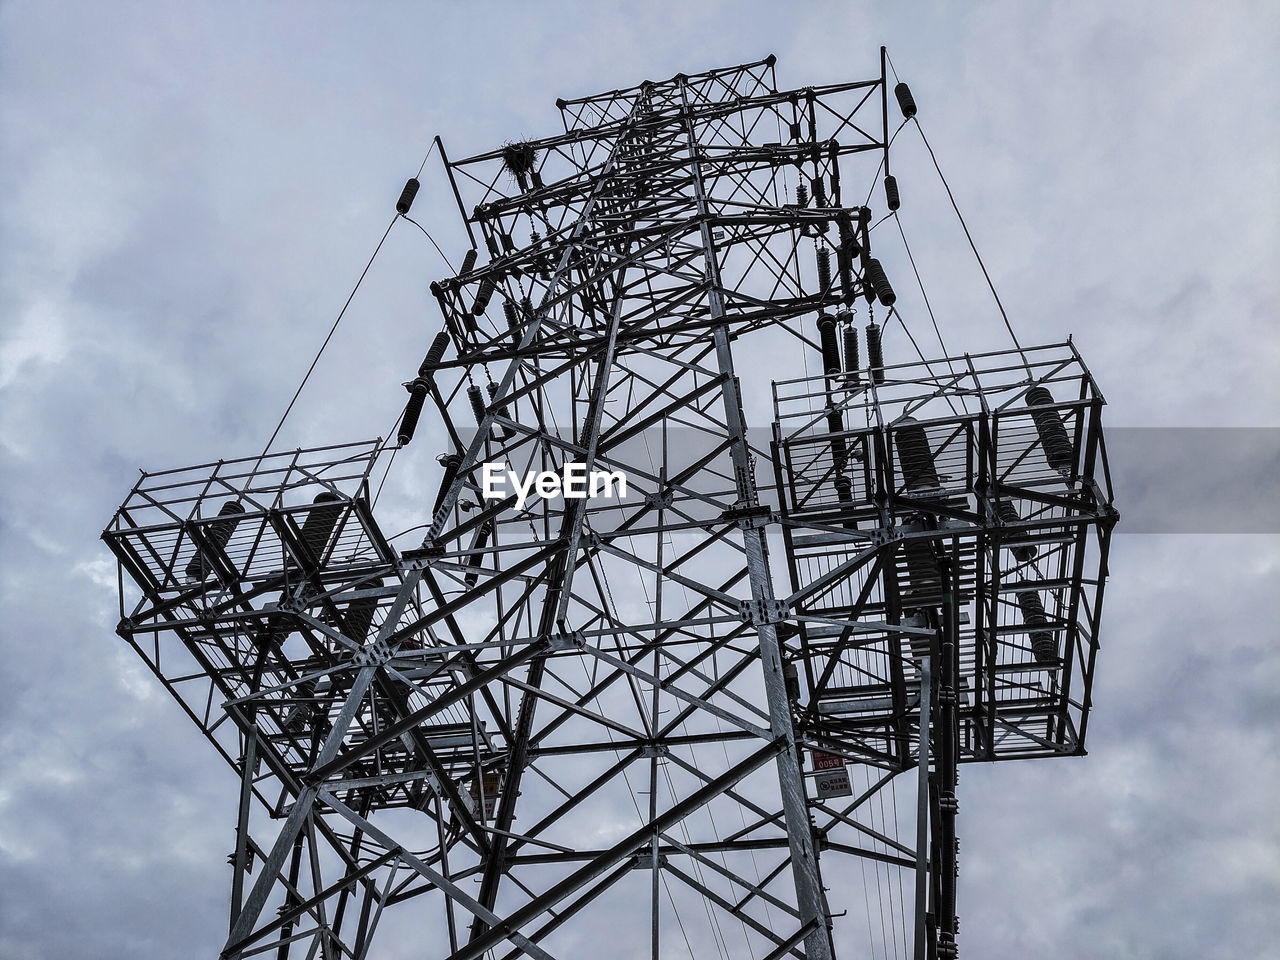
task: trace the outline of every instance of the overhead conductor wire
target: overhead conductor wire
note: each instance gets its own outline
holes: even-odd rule
[[[396,222],[404,215],[398,212],[392,218],[378,243],[311,362],[299,385],[253,467],[255,472],[277,438],[283,426],[351,304]],[[435,148],[435,140],[433,139],[420,165],[418,176],[420,177],[428,160]],[[448,260],[430,235],[421,225],[414,223],[431,241],[447,264]]]
[[[977,261],[1012,341],[1030,377],[1034,378],[1029,360],[1018,339],[1008,315],[978,249],[943,171],[929,142],[919,122],[918,116],[912,116],[912,120],[923,142],[942,183],[972,251]],[[896,81],[898,78],[890,57],[888,63]]]

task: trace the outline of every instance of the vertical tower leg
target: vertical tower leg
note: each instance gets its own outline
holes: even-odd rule
[[[916,867],[915,906],[914,960],[926,960],[928,953],[928,935],[926,916],[928,906],[929,818],[930,783],[929,779],[931,687],[931,656],[923,656],[920,662],[920,695],[918,747],[918,772],[916,830],[917,863]]]

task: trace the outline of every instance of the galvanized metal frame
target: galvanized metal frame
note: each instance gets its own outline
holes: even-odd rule
[[[433,906],[442,922],[419,928],[426,956],[564,956],[578,930],[603,922],[656,958],[680,948],[816,958],[833,956],[833,916],[819,872],[819,855],[853,857],[899,879],[917,874],[917,956],[946,956],[954,940],[954,763],[1083,752],[1111,525],[1098,392],[1071,344],[777,380],[768,450],[748,429],[734,343],[751,339],[819,356],[812,317],[872,300],[870,210],[841,202],[842,182],[864,188],[888,164],[888,86],[882,61],[878,79],[779,92],[771,59],[559,103],[565,132],[516,146],[445,163],[469,235],[484,245],[462,273],[432,285],[454,350],[420,370],[452,447],[422,545],[398,549],[373,520],[368,477],[388,446],[376,441],[144,475],[103,535],[121,566],[123,635],[235,770],[241,781],[229,931],[221,956],[366,957],[385,914],[406,902]],[[482,499],[478,471],[483,462],[558,471],[569,461],[627,473],[631,489],[624,501]],[[946,480],[935,490],[909,490],[895,451],[904,413],[915,417]],[[1011,594],[1042,591],[1061,655],[1053,666],[1029,661]],[[818,795],[804,764],[813,749],[840,756],[865,773],[865,791],[842,804]],[[1046,469],[1027,389],[1038,384],[1053,390],[1052,413],[1071,435],[1072,469]],[[913,834],[873,811],[899,774],[917,769],[924,785]],[[902,558],[924,548],[949,572],[927,598]],[[820,288],[802,266],[807,242],[841,260],[840,281]],[[675,912],[674,882],[704,905],[697,922]],[[820,182],[823,195],[801,204],[789,189],[792,177]],[[1035,544],[1036,560],[1011,562],[1010,548]],[[479,422],[464,427],[480,379]]]

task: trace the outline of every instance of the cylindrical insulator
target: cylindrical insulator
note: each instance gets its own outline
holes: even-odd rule
[[[429,391],[429,381],[423,377],[418,377],[410,387],[410,394],[400,422],[398,433],[398,441],[401,446],[407,445],[412,439],[423,408],[424,403]]]
[[[1053,632],[1045,629],[1035,629],[1047,626],[1048,620],[1041,600],[1037,592],[1028,590],[1017,592],[1018,605],[1021,609],[1024,623],[1029,629],[1029,635],[1033,656],[1037,662],[1048,663],[1057,660],[1057,645]]]
[[[838,339],[835,318],[826,314],[821,314],[818,319],[817,324],[820,336],[821,350],[823,359],[824,373],[828,375],[834,375],[839,373],[841,368]]]
[[[313,506],[308,513],[301,529],[301,539],[317,562],[323,562],[325,549],[328,544],[336,524],[343,510],[342,497],[330,491],[321,491],[313,500]]]
[[[872,288],[881,304],[887,307],[892,306],[896,300],[896,295],[891,286],[880,262],[875,258],[868,258],[865,278]]]
[[[941,602],[942,584],[941,574],[929,542],[923,539],[913,538],[903,540],[903,553],[906,564],[907,584],[900,584],[902,607],[909,609],[937,606]]]
[[[442,359],[450,340],[448,333],[442,330],[436,334],[430,347],[418,371],[418,377],[428,377],[436,367]]]
[[[925,428],[908,415],[895,422],[895,443],[897,450],[900,470],[904,479],[904,489],[908,492],[935,490],[940,486],[940,481],[934,462],[933,455]]]
[[[1009,501],[1001,500],[997,507],[997,513],[1001,521],[1006,524],[1018,523],[1021,519],[1015,504]],[[1022,562],[1032,561],[1037,555],[1037,547],[1033,544],[1017,544],[1008,547],[1016,559]]]
[[[292,624],[287,616],[278,612],[274,612],[269,614],[265,622],[261,624],[253,639],[258,646],[273,650],[277,650],[293,631]]]
[[[410,211],[413,201],[419,189],[419,181],[415,178],[408,179],[396,204],[396,210],[399,215],[405,215]]]
[[[1052,395],[1046,387],[1038,385],[1026,391],[1025,399],[1030,407],[1050,407],[1050,409],[1033,410],[1032,414],[1046,460],[1050,467],[1059,471],[1069,471],[1075,461],[1072,443],[1057,411],[1051,408],[1054,402]]]
[[[798,207],[803,208],[808,207],[809,197],[808,188],[806,184],[802,183],[798,183],[796,187],[796,203]]]
[[[496,288],[496,283],[490,278],[486,277],[480,284],[472,310],[472,314],[477,317],[482,315],[487,308],[493,293]]]
[[[867,324],[866,335],[868,358],[868,364],[875,384],[883,384],[884,380],[883,368],[884,364],[881,337],[881,328],[874,321]]]
[[[516,330],[519,328],[519,309],[516,303],[509,299],[504,299],[503,304],[503,310],[509,329]]]
[[[205,540],[218,550],[224,550],[246,509],[238,500],[230,500],[223,503],[219,510],[218,519],[209,524],[203,531]],[[203,580],[213,568],[212,563],[198,550],[185,567],[185,572],[188,578]]]
[[[887,175],[884,179],[884,188],[887,208],[891,211],[897,211],[900,207],[900,197],[899,188],[896,179],[893,175]]]
[[[471,247],[464,256],[459,274],[459,276],[463,276],[471,272],[476,263],[477,257],[477,250]]]
[[[844,368],[846,375],[846,380],[857,383],[859,366],[859,350],[857,328],[850,323],[842,329]]]
[[[823,208],[827,206],[825,182],[821,175],[812,179],[811,184],[812,194],[815,207]]]
[[[917,111],[917,105],[908,86],[905,82],[899,82],[894,89],[894,93],[899,105],[904,118],[910,119],[916,115]]]
[[[846,442],[844,436],[832,436],[832,453],[834,468],[836,476],[840,476],[847,467],[848,458]]]
[[[358,644],[362,644],[367,638],[378,603],[378,597],[364,597],[352,601],[345,611],[343,618],[344,634]],[[369,584],[362,585],[360,589],[375,589],[383,586],[383,579],[378,579]]]
[[[485,416],[485,405],[482,393],[479,386],[473,384],[468,387],[467,393],[477,424],[481,424]]]
[[[837,475],[844,471],[848,461],[846,440],[843,435],[844,425],[841,411],[837,409],[832,409],[827,414],[828,429],[831,435],[833,464]]]
[[[441,455],[438,459],[444,469],[444,473],[435,503],[432,509],[433,516],[439,509],[455,479],[462,462],[462,458],[459,454],[451,452]]]
[[[842,503],[848,503],[853,501],[853,488],[851,480],[847,475],[841,474],[836,474],[834,482],[838,501]]]
[[[819,247],[816,252],[816,263],[819,293],[825,295],[831,287],[830,251],[825,247]]]

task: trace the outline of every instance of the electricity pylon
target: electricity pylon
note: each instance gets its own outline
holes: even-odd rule
[[[416,955],[460,960],[489,956],[625,956],[829,957],[858,930],[845,916],[858,885],[897,900],[893,949],[919,957],[955,956],[956,769],[959,762],[1082,753],[1113,511],[1100,425],[1101,396],[1071,343],[887,364],[882,341],[897,298],[874,248],[876,214],[858,198],[882,175],[888,209],[898,209],[898,184],[888,173],[891,102],[909,119],[916,107],[904,84],[890,90],[882,53],[879,78],[779,92],[772,59],[558,103],[565,131],[452,162],[441,154],[471,245],[458,274],[431,285],[444,325],[412,381],[397,439],[251,457],[143,476],[103,535],[128,577],[119,630],[241,777],[229,928],[220,956],[374,957],[403,935]],[[378,460],[412,439],[425,409],[447,439],[438,489],[417,504],[427,532],[415,546],[375,522],[369,483]],[[543,475],[525,497],[492,479]],[[397,205],[407,215],[419,185],[413,179]],[[748,414],[772,418],[772,430],[748,430]],[[897,812],[896,783],[906,778],[910,801]]]

